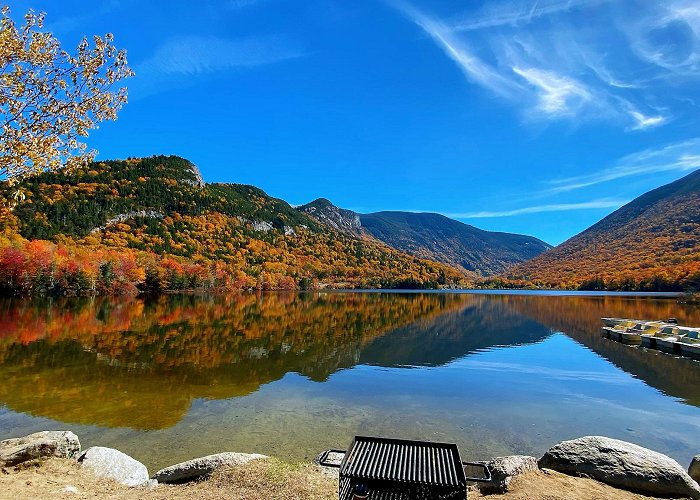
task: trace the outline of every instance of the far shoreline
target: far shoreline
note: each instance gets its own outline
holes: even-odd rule
[[[415,294],[422,293],[447,293],[462,294],[485,295],[529,295],[552,296],[589,296],[593,297],[602,296],[614,296],[670,298],[678,298],[686,296],[684,292],[655,292],[633,291],[596,291],[574,290],[550,289],[353,289],[331,288],[323,288],[311,290],[299,290],[296,292],[301,292],[316,293],[320,292],[343,293],[411,293]],[[283,290],[277,290],[278,293]]]

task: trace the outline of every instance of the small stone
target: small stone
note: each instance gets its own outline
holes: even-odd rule
[[[208,476],[218,468],[224,466],[233,466],[242,465],[252,460],[268,458],[267,456],[258,454],[250,454],[229,452],[225,452],[194,459],[173,465],[158,471],[152,476],[160,483],[181,483],[197,479],[204,476]]]
[[[485,483],[479,483],[478,487],[482,493],[488,494],[495,493],[506,493],[513,478],[525,472],[534,471],[538,470],[537,458],[529,456],[521,456],[517,455],[513,456],[498,457],[485,463],[491,472],[492,481]]]
[[[321,472],[326,476],[334,478],[339,478],[339,468],[345,455],[345,452],[329,452],[325,458],[324,462],[333,465],[329,466],[321,465],[321,460],[327,452],[324,451],[313,460],[313,464],[317,465]]]
[[[80,452],[81,446],[78,438],[72,431],[42,431],[24,437],[8,439],[0,442],[0,466],[13,466],[27,461],[44,457],[54,456],[62,458],[73,458]]]
[[[688,473],[692,479],[693,479],[700,484],[700,455],[696,455],[692,460],[688,470]]]
[[[149,483],[149,475],[146,467],[141,463],[129,456],[117,450],[103,447],[91,447],[81,454],[78,460],[85,467],[89,469],[97,476],[110,478],[120,483],[130,487],[140,486]]]

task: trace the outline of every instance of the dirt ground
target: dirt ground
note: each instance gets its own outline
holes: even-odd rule
[[[311,464],[289,464],[274,459],[258,460],[236,468],[217,471],[210,479],[200,482],[174,486],[160,485],[154,488],[128,488],[108,480],[94,476],[72,460],[51,459],[43,461],[36,461],[19,466],[0,470],[0,499],[16,500],[25,499],[142,499],[149,500],[184,499],[217,499],[224,498],[254,500],[285,499],[337,499],[337,480],[324,474]],[[478,491],[470,490],[468,499],[514,500],[518,499],[549,500],[598,500],[603,499],[628,500],[650,498],[619,490],[590,479],[571,477],[553,471],[527,473],[515,479],[511,485],[512,491],[504,495],[481,495]]]

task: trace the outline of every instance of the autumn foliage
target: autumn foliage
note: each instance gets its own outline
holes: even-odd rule
[[[547,288],[578,288],[588,290],[628,290],[659,291],[700,290],[700,172],[697,171],[677,181],[649,192],[618,210],[587,230],[552,250],[513,268],[496,281],[500,285],[526,285]]]
[[[0,184],[0,193],[7,201],[18,188],[23,199],[5,211],[0,220],[0,287],[7,294],[59,295],[114,294],[176,290],[270,290],[311,289],[327,286],[346,288],[428,288],[466,284],[466,275],[448,266],[404,254],[373,239],[349,235],[324,228],[308,216],[250,186],[220,184],[204,185],[198,178],[195,166],[179,157],[157,157],[95,163],[66,172],[48,172],[26,179],[12,187]]]

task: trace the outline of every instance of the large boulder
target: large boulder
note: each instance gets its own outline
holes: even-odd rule
[[[690,497],[696,499],[700,498],[700,487],[677,462],[665,455],[627,442],[600,436],[589,436],[560,443],[548,450],[538,463],[541,468],[547,468],[572,475],[585,475],[616,487],[650,495]]]
[[[267,456],[258,454],[250,454],[229,452],[226,452],[193,459],[157,471],[152,477],[160,483],[182,483],[194,480],[211,474],[218,468],[224,466],[233,466],[242,465],[252,460],[268,458]]]
[[[506,493],[513,478],[523,473],[538,470],[538,463],[536,457],[515,455],[517,456],[512,456],[498,457],[485,463],[489,469],[491,473],[492,480],[484,483],[478,483],[478,487],[481,492],[486,494],[499,493],[499,494]]]
[[[149,484],[149,475],[147,469],[143,464],[129,456],[115,449],[103,447],[91,447],[86,450],[78,457],[78,461],[85,467],[89,469],[97,476],[110,478],[120,483],[130,487],[140,486]]]
[[[688,473],[692,479],[693,479],[700,484],[700,455],[696,455],[692,460],[688,470]]]
[[[0,466],[12,466],[33,459],[52,456],[64,458],[72,458],[80,453],[81,446],[78,438],[72,431],[42,431],[24,437],[8,439],[0,442]]]

